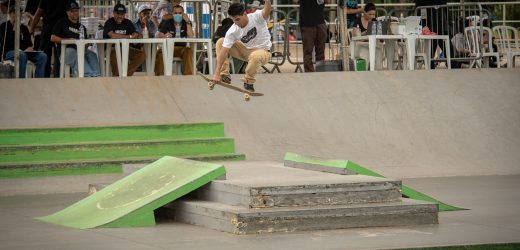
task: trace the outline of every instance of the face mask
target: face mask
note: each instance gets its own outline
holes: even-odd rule
[[[181,14],[176,14],[172,17],[174,18],[174,22],[178,23],[182,22],[183,18]]]

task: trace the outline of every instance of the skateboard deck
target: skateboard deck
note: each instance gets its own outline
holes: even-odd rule
[[[244,100],[249,101],[251,96],[263,96],[264,94],[262,93],[252,92],[236,86],[218,81],[214,81],[214,80],[207,77],[201,73],[197,73],[197,74],[207,81],[209,89],[213,91],[214,86],[217,85],[230,89],[243,93],[244,93]]]

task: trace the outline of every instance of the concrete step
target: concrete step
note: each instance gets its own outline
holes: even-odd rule
[[[252,208],[284,207],[295,206],[338,205],[365,203],[369,203],[390,202],[399,201],[401,196],[400,189],[401,183],[400,181],[368,176],[356,175],[347,176],[345,175],[331,175],[325,176],[319,175],[313,176],[302,177],[295,179],[273,179],[269,180],[241,179],[215,180],[201,188],[197,191],[199,199],[231,205]]]
[[[156,140],[167,139],[213,138],[224,137],[224,123],[185,123],[183,124],[142,125],[136,126],[89,127],[63,128],[18,129],[6,129],[0,130],[0,145],[31,145],[75,143],[85,143],[119,141]]]
[[[42,163],[53,161],[61,161],[74,160],[79,161],[93,159],[113,159],[135,157],[154,157],[158,158],[165,155],[176,156],[190,155],[213,154],[227,154],[235,152],[234,139],[230,138],[208,138],[206,139],[168,140],[144,141],[107,142],[99,143],[65,144],[39,145],[9,146],[0,146],[0,168],[4,165]]]
[[[236,234],[253,234],[279,232],[288,232],[312,230],[342,229],[347,228],[393,226],[402,226],[432,224],[438,224],[438,213],[436,204],[425,202],[420,202],[406,199],[398,202],[361,204],[328,206],[298,207],[253,209],[207,201],[187,200],[179,200],[169,204],[162,208],[170,211],[169,213],[161,212],[162,215],[173,215],[173,219],[180,222],[203,226],[218,230]]]
[[[121,164],[139,164],[143,166],[158,159],[160,157],[121,157],[123,158],[111,159],[95,159],[81,160],[59,161],[33,162],[24,162],[5,164],[0,164],[0,178],[31,177],[62,175],[92,174],[107,173],[121,173],[122,169]],[[209,162],[228,161],[237,161],[245,159],[245,155],[231,153],[229,154],[208,154],[187,156],[180,156],[183,158],[194,160]]]

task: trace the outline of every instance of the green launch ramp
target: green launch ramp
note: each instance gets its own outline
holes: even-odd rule
[[[116,182],[96,193],[54,214],[36,219],[47,222],[80,229],[103,227],[138,227],[155,225],[154,210],[196,189],[225,174],[224,166],[220,165],[165,156],[130,175]]]
[[[358,174],[377,177],[385,177],[377,173],[361,166],[351,161],[346,160],[324,159],[316,157],[304,156],[294,153],[287,152],[284,157],[284,165],[286,166],[333,173],[342,174]],[[429,196],[404,185],[402,185],[401,191],[402,195],[411,199],[433,202],[438,204],[439,211],[450,211],[465,210],[465,208],[461,208],[450,205],[437,200]]]

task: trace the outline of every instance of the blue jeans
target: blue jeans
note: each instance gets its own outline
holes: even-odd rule
[[[98,59],[96,54],[88,49],[85,49],[84,64],[84,77],[96,77],[100,76],[100,68]],[[77,52],[75,48],[66,48],[65,64],[70,65],[74,72],[78,75]]]
[[[25,78],[26,74],[26,69],[27,61],[29,60],[35,64],[36,68],[35,72],[35,76],[36,78],[40,78],[44,77],[45,69],[45,65],[47,60],[47,56],[45,53],[41,52],[33,52],[27,53],[23,51],[20,50],[19,65],[19,78]],[[8,60],[14,60],[14,50],[11,50],[6,53],[5,59]]]

